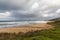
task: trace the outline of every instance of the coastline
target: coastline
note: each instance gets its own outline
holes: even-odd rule
[[[39,23],[37,24],[32,24],[28,25],[18,26],[7,28],[0,28],[0,33],[17,33],[21,32],[25,33],[31,31],[43,30],[52,28],[54,27],[45,23]]]
[[[38,24],[43,23],[47,23],[47,21],[18,21],[14,22],[16,21],[8,22],[2,21],[4,22],[0,22],[0,28],[5,28],[15,26],[20,26],[33,24]]]

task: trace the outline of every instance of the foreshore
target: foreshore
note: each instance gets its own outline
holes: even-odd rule
[[[50,25],[45,23],[42,23],[38,24],[33,24],[20,26],[17,26],[9,28],[0,28],[0,33],[15,33],[24,32],[25,33],[31,31],[43,30],[52,28],[54,27]]]

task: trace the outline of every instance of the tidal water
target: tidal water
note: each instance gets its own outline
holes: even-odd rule
[[[0,28],[9,27],[18,26],[22,25],[26,25],[34,23],[48,23],[45,21],[9,21],[11,22],[7,21],[8,22],[3,21],[1,22],[0,20]]]

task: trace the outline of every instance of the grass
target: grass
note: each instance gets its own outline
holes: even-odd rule
[[[48,23],[49,24],[55,26],[55,28],[47,30],[43,30],[39,31],[38,30],[33,32],[21,33],[21,32],[17,34],[15,33],[0,33],[0,40],[60,40],[60,21],[54,21],[56,22]]]

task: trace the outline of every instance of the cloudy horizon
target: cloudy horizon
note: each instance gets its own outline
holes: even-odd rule
[[[0,0],[0,21],[3,20],[3,21],[12,20],[47,20],[60,17],[60,0]]]

